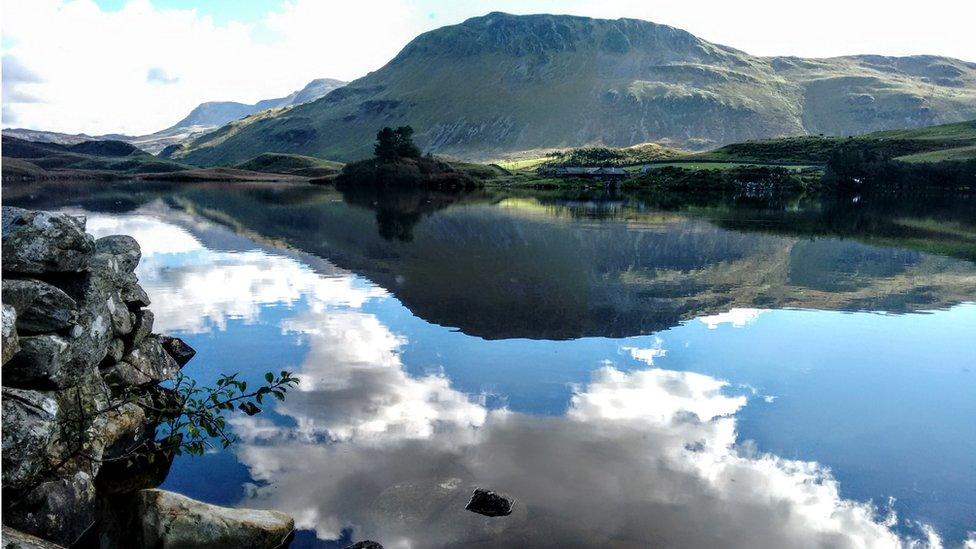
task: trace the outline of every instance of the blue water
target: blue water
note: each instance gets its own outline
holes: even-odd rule
[[[256,384],[267,370],[291,369],[303,379],[299,388],[255,417],[234,416],[231,422],[240,442],[228,450],[177,459],[163,487],[216,504],[277,508],[292,515],[301,530],[294,545],[331,547],[369,538],[390,547],[464,545],[870,546],[887,546],[913,539],[958,546],[976,530],[976,308],[976,265],[965,259],[836,238],[744,234],[693,218],[647,223],[631,220],[594,221],[535,211],[528,217],[496,203],[450,208],[419,221],[411,239],[395,244],[397,257],[407,257],[475,217],[513,224],[525,243],[489,240],[471,256],[520,254],[541,233],[547,246],[559,246],[570,232],[586,249],[587,240],[616,231],[639,236],[632,253],[643,258],[642,243],[674,240],[679,246],[701,245],[701,234],[715,247],[737,247],[734,255],[678,268],[627,262],[608,269],[615,281],[721,271],[668,288],[697,304],[660,329],[601,336],[588,329],[576,337],[538,337],[507,337],[523,325],[484,327],[483,319],[464,316],[499,313],[475,308],[437,313],[465,325],[441,325],[412,311],[404,302],[426,303],[403,288],[427,275],[416,265],[394,262],[374,268],[367,258],[390,256],[372,249],[358,272],[346,251],[308,253],[163,203],[153,202],[122,213],[89,212],[89,230],[100,235],[127,232],[142,242],[144,257],[137,274],[153,300],[157,330],[182,337],[199,352],[184,372],[204,383],[235,370]],[[489,520],[462,510],[474,485],[508,492],[519,501],[512,517]],[[763,249],[759,262],[776,274],[791,269],[794,282],[755,281],[739,288],[735,264]],[[814,264],[825,270],[815,284],[795,271]],[[705,296],[708,291],[730,296],[757,291],[752,303]],[[355,218],[349,206],[335,199],[324,208]],[[814,244],[819,247],[813,263],[797,258]],[[928,301],[895,298],[925,290]],[[321,241],[334,246],[339,237],[322,232]],[[513,263],[519,276],[538,276]],[[491,291],[473,284],[470,294]]]

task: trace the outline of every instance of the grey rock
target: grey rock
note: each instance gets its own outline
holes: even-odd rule
[[[18,490],[36,481],[38,475],[46,466],[44,459],[56,434],[58,410],[57,404],[50,393],[10,388],[3,388],[2,393],[2,480],[5,489]]]
[[[145,307],[151,304],[150,298],[145,291],[135,280],[124,282],[120,290],[120,298],[130,307]]]
[[[106,274],[98,272],[90,272],[83,275],[72,288],[65,288],[70,294],[75,296],[78,302],[78,323],[68,331],[75,360],[84,365],[98,365],[107,354],[109,344],[115,335],[116,323],[129,323],[127,308],[118,301],[112,281]],[[114,319],[109,306],[111,302],[119,318]]]
[[[4,549],[64,549],[64,547],[50,542],[29,534],[25,533],[3,525],[0,535]]]
[[[3,382],[4,386],[50,388],[70,386],[76,379],[68,367],[71,356],[68,342],[57,334],[19,337],[19,350],[3,369]]]
[[[2,268],[4,273],[35,274],[49,272],[80,272],[88,266],[94,250],[94,238],[85,232],[85,219],[60,213],[26,210],[5,205],[2,209]]]
[[[294,527],[293,519],[282,513],[275,511],[229,508],[206,504],[174,493],[156,489],[139,491],[135,496],[135,533],[142,547],[219,548],[237,549],[243,547],[258,549],[279,547],[288,539]]]
[[[19,341],[18,334],[15,327],[17,318],[16,309],[6,304],[2,304],[2,364],[6,364],[19,350]]]
[[[97,513],[96,492],[92,478],[86,472],[77,472],[71,477],[44,482],[16,501],[4,506],[4,523],[23,532],[43,537],[58,544],[69,546],[79,539],[95,522]]]
[[[102,370],[102,374],[105,381],[110,387],[121,389],[148,385],[154,382],[153,378],[145,374],[130,364],[124,361],[120,361],[115,364]]]
[[[514,504],[514,499],[504,495],[488,490],[478,488],[474,490],[470,501],[464,509],[490,517],[506,516],[511,514]]]
[[[113,292],[109,296],[106,302],[106,306],[110,316],[113,333],[118,336],[122,336],[130,333],[133,328],[131,315],[127,307],[117,295]]]
[[[115,258],[117,263],[117,267],[120,271],[130,273],[134,271],[138,264],[141,258],[141,250],[139,244],[133,237],[126,235],[111,235],[99,239],[95,241],[95,247],[96,253],[109,255]]]
[[[151,443],[148,449],[142,448],[139,452],[131,454],[127,459],[109,461],[103,464],[96,479],[96,487],[99,495],[112,495],[131,494],[141,490],[155,488],[162,484],[168,474],[175,455],[172,449],[162,449],[159,444]],[[151,429],[146,436],[152,435]]]
[[[113,338],[108,345],[108,350],[106,356],[106,360],[110,360],[114,363],[121,361],[126,350],[125,348],[125,344],[121,338]]]
[[[365,540],[363,541],[357,542],[344,548],[346,549],[384,549],[380,543],[370,540]]]
[[[174,376],[181,367],[169,353],[165,351],[159,340],[158,336],[149,336],[140,341],[123,359],[117,366],[123,368],[127,366],[136,372],[127,372],[122,374],[123,378],[143,380],[135,385],[140,385],[167,380]]]
[[[160,343],[167,352],[176,362],[181,367],[185,366],[195,355],[197,352],[180,338],[164,336],[159,336]]]
[[[40,280],[28,279],[5,279],[2,283],[3,302],[14,307],[17,312],[17,331],[22,334],[52,332],[64,329],[74,324],[77,318],[77,303],[61,289]]]
[[[154,321],[154,315],[150,310],[144,309],[134,312],[135,318],[132,331],[127,340],[129,343],[126,348],[129,350],[134,347],[151,334]]]

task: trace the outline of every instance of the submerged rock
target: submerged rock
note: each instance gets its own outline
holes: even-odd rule
[[[15,327],[17,318],[16,309],[6,304],[2,304],[2,364],[6,364],[19,350],[19,341],[18,334]]]
[[[17,313],[16,327],[20,334],[50,332],[62,330],[74,324],[77,318],[77,303],[61,289],[42,281],[33,279],[4,279],[2,285],[3,303],[14,307]]]
[[[506,516],[511,514],[514,504],[514,499],[489,490],[478,488],[474,492],[465,509],[480,514],[491,517]]]
[[[345,547],[345,549],[384,549],[380,543],[370,540],[364,540]]]
[[[43,273],[80,272],[88,267],[94,248],[94,238],[85,232],[85,219],[61,213],[25,210],[20,208],[4,206],[2,210],[2,268],[4,273],[36,274]]]
[[[221,507],[200,502],[178,494],[156,489],[137,492],[132,510],[135,515],[133,534],[137,537],[141,547],[215,548],[239,549],[244,547],[258,549],[280,547],[287,541],[294,528],[294,521],[282,512]]]

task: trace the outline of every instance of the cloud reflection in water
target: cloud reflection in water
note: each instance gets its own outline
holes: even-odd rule
[[[389,547],[488,546],[891,547],[905,544],[890,530],[894,520],[866,504],[843,499],[831,474],[816,463],[788,460],[736,445],[736,415],[747,403],[746,397],[727,395],[726,383],[708,375],[654,368],[653,360],[666,354],[659,341],[649,348],[624,349],[649,367],[631,373],[595,363],[589,383],[575,387],[564,415],[549,417],[488,408],[476,397],[457,390],[444,374],[409,375],[400,357],[408,341],[362,307],[371,300],[387,298],[387,292],[348,273],[315,271],[298,259],[255,249],[215,251],[200,241],[200,232],[149,216],[91,217],[88,227],[97,234],[134,234],[145,251],[139,274],[154,300],[157,330],[201,332],[224,328],[229,317],[254,322],[265,305],[307,303],[307,308],[280,323],[281,331],[302,336],[309,350],[298,372],[303,384],[275,411],[293,420],[284,425],[261,416],[234,418],[235,430],[243,439],[236,453],[255,481],[242,505],[278,508],[295,516],[299,527],[315,530],[319,539],[334,539],[351,527],[355,539],[375,538]],[[519,502],[512,517],[490,520],[462,510],[475,485],[510,492]],[[726,322],[743,327],[762,311],[735,310],[700,320],[710,327]]]

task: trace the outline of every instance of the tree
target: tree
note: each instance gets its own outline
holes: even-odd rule
[[[376,140],[374,147],[374,156],[381,160],[393,160],[397,158],[397,136],[393,129],[389,127],[385,127],[377,133]]]
[[[412,136],[415,130],[410,126],[399,126],[394,132],[396,139],[396,152],[398,156],[406,158],[417,158],[421,156],[421,151],[412,140]]]
[[[413,128],[409,126],[401,126],[395,129],[386,126],[378,132],[376,138],[376,142],[374,146],[374,156],[378,159],[385,161],[391,161],[400,158],[417,158],[421,156],[421,151],[412,140],[412,136],[414,132]]]

